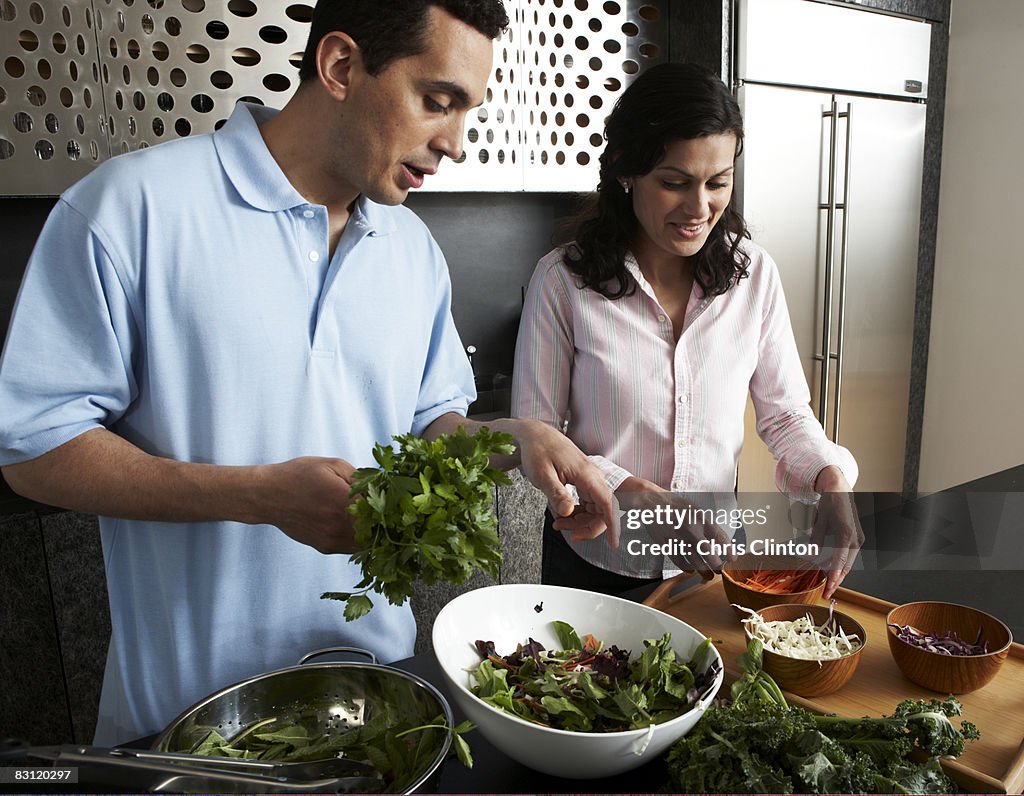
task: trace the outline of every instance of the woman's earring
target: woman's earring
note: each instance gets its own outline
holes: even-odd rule
[[[623,181],[622,186],[624,193],[628,195],[631,191],[631,185],[627,182]]]

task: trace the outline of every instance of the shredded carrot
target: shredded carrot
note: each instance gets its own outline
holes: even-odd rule
[[[815,569],[794,569],[790,570],[757,570],[741,584],[758,592],[777,594],[794,593],[809,590],[818,585],[823,579],[820,572]]]

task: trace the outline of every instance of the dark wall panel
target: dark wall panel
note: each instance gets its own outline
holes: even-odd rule
[[[17,738],[34,743],[71,743],[73,739],[50,589],[47,579],[45,556],[39,519],[33,514],[17,514],[0,519],[0,613],[0,738]]]
[[[447,193],[411,195],[406,204],[424,220],[443,250],[449,265],[453,286],[453,314],[464,345],[477,347],[474,364],[481,388],[488,389],[494,374],[511,374],[515,338],[522,305],[522,294],[539,259],[551,249],[560,224],[574,209],[574,197],[564,194],[510,193],[505,194]]]
[[[52,588],[55,622],[64,662],[68,704],[75,743],[91,743],[95,730],[102,681],[110,635],[110,619],[98,522],[96,516],[72,512],[61,512],[41,516],[42,535],[49,565],[49,578]]]
[[[5,338],[21,277],[36,239],[55,200],[48,198],[0,198],[0,281],[0,334]]]

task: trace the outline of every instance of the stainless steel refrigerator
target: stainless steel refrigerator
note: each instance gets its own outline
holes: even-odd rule
[[[861,467],[857,491],[902,491],[913,332],[930,35],[928,23],[809,0],[740,0],[737,9],[736,85],[745,120],[745,146],[737,174],[737,198],[756,242],[764,246],[779,266],[794,331],[812,397],[811,406],[830,438],[851,449]],[[740,491],[774,491],[774,463],[755,431],[752,407],[748,404],[746,437],[738,471]]]

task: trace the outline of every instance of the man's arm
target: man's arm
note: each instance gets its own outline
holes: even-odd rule
[[[557,528],[574,532],[574,538],[592,539],[609,530],[609,544],[617,548],[619,532],[613,496],[600,470],[563,434],[541,421],[526,419],[498,419],[484,423],[467,419],[455,413],[447,413],[436,419],[423,433],[429,439],[452,432],[460,425],[471,433],[485,425],[493,431],[508,432],[513,438],[518,450],[511,456],[494,457],[493,464],[503,469],[520,466],[525,476],[547,496],[550,509],[559,522]],[[579,506],[575,502],[566,484],[575,486],[579,498]]]
[[[113,517],[169,522],[233,521],[248,524],[271,524],[291,537],[324,553],[352,553],[355,549],[351,515],[347,513],[353,466],[341,459],[304,457],[277,464],[238,466],[187,463],[150,455],[110,431],[95,428],[32,460],[2,468],[4,478],[14,491],[32,500],[78,511]]]

